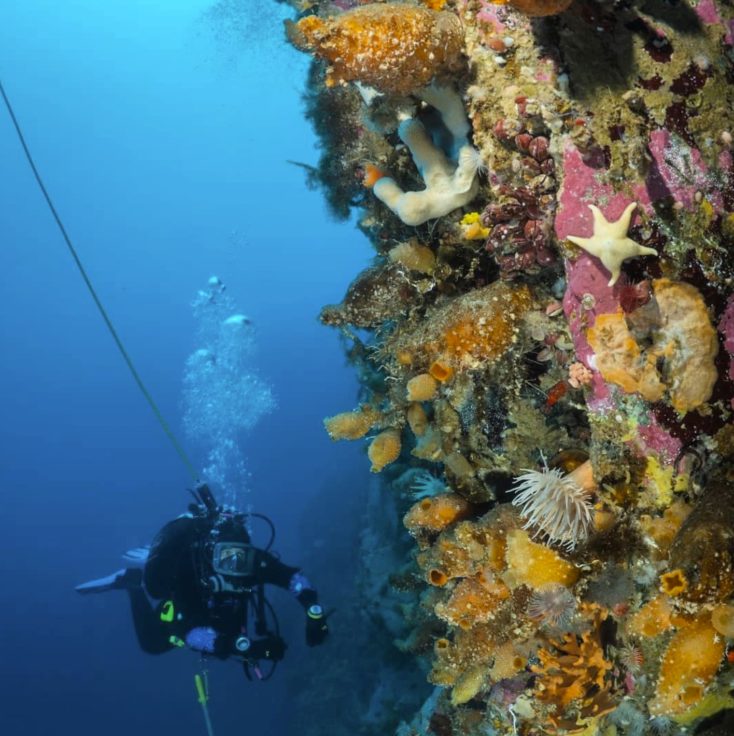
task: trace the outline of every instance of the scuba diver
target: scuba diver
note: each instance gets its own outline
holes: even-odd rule
[[[229,507],[219,506],[206,484],[191,492],[197,501],[189,505],[189,512],[166,524],[156,536],[150,548],[130,551],[124,558],[131,562],[144,562],[144,568],[130,567],[107,577],[79,585],[76,589],[81,595],[119,589],[128,591],[136,634],[141,648],[151,654],[160,654],[177,647],[185,647],[223,659],[234,657],[242,661],[247,678],[266,679],[272,675],[277,662],[283,658],[287,645],[280,636],[277,618],[264,593],[264,585],[271,584],[290,590],[306,613],[305,633],[307,646],[320,645],[329,634],[327,618],[318,602],[317,592],[298,568],[285,565],[270,550],[276,533],[268,517],[252,514],[270,524],[271,536],[265,550],[253,546],[246,525],[247,516]],[[263,676],[260,661],[272,662],[270,672]],[[159,600],[154,608],[149,597]]]

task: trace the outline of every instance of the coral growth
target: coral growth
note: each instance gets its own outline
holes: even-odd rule
[[[462,101],[452,89],[435,85],[421,90],[420,96],[441,114],[443,124],[451,135],[450,152],[451,158],[438,146],[434,143],[425,125],[417,118],[407,119],[400,123],[398,133],[401,140],[407,147],[426,187],[419,191],[404,191],[392,177],[384,176],[373,185],[374,195],[394,212],[405,225],[415,226],[420,225],[431,219],[442,217],[470,203],[476,196],[478,189],[477,173],[481,165],[479,154],[468,141],[470,127],[463,109]]]
[[[421,499],[408,511],[403,520],[406,527],[409,531],[416,533],[420,530],[440,531],[468,514],[470,509],[469,504],[461,497],[452,493],[444,493]]]
[[[507,537],[508,544],[506,557],[509,570],[505,578],[513,588],[523,585],[536,590],[540,590],[549,585],[557,585],[572,586],[578,579],[580,574],[577,568],[571,563],[546,546],[532,542],[526,532],[517,530],[509,533]]]
[[[533,0],[375,3],[340,0],[312,4],[290,35],[319,58],[310,77],[309,99],[321,140],[320,180],[342,212],[359,206],[358,227],[375,247],[375,262],[355,280],[341,304],[325,308],[321,321],[339,328],[360,381],[359,409],[328,421],[333,436],[372,437],[369,453],[389,508],[409,533],[384,532],[384,549],[394,552],[392,581],[404,597],[389,615],[404,620],[397,648],[425,670],[435,689],[421,710],[398,733],[479,736],[541,735],[630,736],[667,728],[670,733],[714,734],[734,702],[729,693],[734,657],[725,654],[734,632],[734,526],[731,522],[734,452],[731,412],[734,405],[734,142],[734,10],[718,0],[671,6]]]
[[[681,526],[672,543],[669,554],[669,569],[678,570],[683,583],[679,595],[688,600],[722,602],[734,595],[734,516],[727,511],[734,508],[734,472],[711,480],[707,491]]]
[[[509,589],[501,582],[485,574],[481,574],[475,577],[464,578],[453,588],[447,601],[438,603],[435,608],[437,616],[451,624],[467,630],[478,623],[486,623],[493,617],[500,602],[509,597]]]
[[[417,290],[406,277],[400,263],[392,263],[384,266],[377,266],[364,270],[350,286],[344,299],[340,304],[327,306],[322,309],[320,319],[325,325],[338,326],[349,324],[362,328],[374,328],[386,320],[398,316],[406,304],[417,295]]]
[[[399,3],[375,3],[347,11],[338,15],[322,18],[313,14],[287,26],[289,38],[294,45],[327,61],[329,65],[326,80],[327,85],[357,81],[383,92],[394,94],[408,94],[419,88],[427,86],[437,74],[460,68],[463,36],[458,18],[450,13],[433,11],[424,7]]]
[[[486,246],[487,251],[492,254],[500,268],[502,277],[512,279],[539,273],[556,262],[556,254],[553,249],[551,236],[554,205],[553,195],[547,192],[547,175],[541,192],[534,192],[525,187],[514,190],[504,187],[500,189],[500,200],[487,205],[480,219],[489,231]],[[532,152],[536,149],[531,142],[545,139],[541,137],[532,140],[528,147]],[[547,156],[547,150],[541,149],[535,156]],[[552,159],[547,158],[542,161],[552,163]]]
[[[625,391],[640,393],[647,401],[659,401],[667,392],[671,404],[679,413],[684,414],[700,406],[710,398],[718,373],[714,363],[718,350],[718,342],[703,299],[698,291],[689,284],[662,279],[653,281],[653,300],[626,316],[621,310],[614,313],[598,315],[594,324],[587,333],[589,343],[595,353],[595,365],[605,379],[619,386]]]
[[[547,706],[545,726],[552,734],[564,729],[568,732],[582,730],[586,721],[612,711],[618,705],[613,695],[611,677],[612,663],[605,658],[600,638],[600,620],[602,616],[597,612],[593,627],[579,636],[575,634],[566,634],[560,639],[552,640],[538,651],[539,664],[531,667],[537,678],[534,693],[539,703]]]
[[[566,10],[574,0],[506,0],[509,5],[526,15],[533,17],[541,17],[558,14]],[[492,0],[499,2],[504,0]]]
[[[411,241],[399,244],[395,246],[389,251],[388,256],[391,261],[399,263],[409,270],[413,270],[425,274],[431,274],[435,268],[436,260],[434,253],[431,249],[412,239]]]
[[[486,362],[499,359],[518,339],[522,318],[531,305],[530,292],[524,287],[517,287],[497,282],[490,286],[470,292],[463,296],[450,300],[431,314],[429,318],[414,331],[408,334],[398,333],[389,340],[390,349],[395,353],[403,352],[413,355],[427,366],[440,359],[457,370],[479,367]]]
[[[725,641],[717,633],[708,616],[704,615],[681,626],[669,643],[662,660],[655,695],[649,705],[650,713],[656,716],[680,714],[701,700],[706,688],[712,681],[720,665],[725,649]]]

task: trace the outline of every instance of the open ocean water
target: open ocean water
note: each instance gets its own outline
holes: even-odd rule
[[[318,156],[300,97],[309,60],[284,42],[285,8],[275,3],[214,3],[209,0],[4,0],[0,5],[0,75],[46,185],[99,294],[152,395],[198,467],[205,465],[207,448],[185,432],[184,372],[200,335],[191,304],[213,274],[226,283],[228,297],[251,322],[242,366],[272,391],[275,406],[248,428],[247,406],[241,407],[243,432],[233,431],[246,473],[236,500],[274,519],[282,560],[297,566],[317,549],[326,567],[306,570],[329,607],[352,596],[353,581],[345,561],[365,484],[364,461],[358,443],[334,452],[321,419],[354,404],[357,388],[335,333],[316,322],[321,305],[339,300],[351,276],[369,261],[368,245],[349,224],[330,221],[321,195],[306,188],[304,170],[288,161],[314,164]],[[6,111],[0,108],[0,278],[3,308],[0,323],[0,485],[2,492],[0,647],[2,654],[0,733],[4,736],[175,734],[180,736],[206,733],[192,678],[201,668],[196,654],[176,651],[155,658],[138,650],[124,592],[81,598],[74,585],[120,568],[123,551],[146,544],[164,523],[185,510],[191,481],[128,372],[75,267],[29,169]],[[304,643],[300,606],[283,594],[272,596],[290,647],[277,677],[265,684],[247,682],[236,662],[209,664],[215,734],[296,734],[288,682],[298,677],[299,663],[312,654]]]

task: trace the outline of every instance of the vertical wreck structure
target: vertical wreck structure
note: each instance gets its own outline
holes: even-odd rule
[[[596,2],[592,0],[435,0],[377,3],[309,2],[287,29],[291,42],[314,57],[307,95],[308,112],[320,136],[322,157],[310,174],[339,216],[358,208],[360,228],[375,247],[374,264],[356,276],[341,303],[323,308],[321,321],[344,332],[362,387],[361,403],[325,420],[332,439],[365,441],[371,469],[391,488],[415,547],[394,578],[412,597],[402,608],[409,631],[397,644],[423,662],[434,693],[400,734],[578,734],[729,733],[734,631],[734,296],[734,7],[723,0]]]

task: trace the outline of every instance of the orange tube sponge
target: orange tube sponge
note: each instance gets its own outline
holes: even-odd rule
[[[379,179],[385,176],[382,170],[372,164],[369,163],[364,165],[364,170],[363,185],[367,188],[372,188]]]
[[[372,3],[325,19],[312,14],[295,23],[286,23],[289,39],[298,48],[312,53],[328,63],[326,78],[327,87],[355,80],[385,93],[405,95],[428,85],[441,70],[457,70],[461,65],[463,31],[458,17],[448,12],[436,12],[426,7],[397,3]]]
[[[382,432],[375,437],[370,444],[368,450],[368,456],[372,464],[371,469],[372,472],[379,472],[385,467],[395,461],[399,457],[401,449],[401,444],[400,431],[393,429],[389,429]]]
[[[491,625],[478,624],[468,630],[458,629],[452,643],[444,639],[437,640],[434,650],[435,658],[429,680],[435,684],[447,687],[458,685],[462,691],[462,676],[476,667],[483,667],[485,671],[489,669],[497,646],[496,636],[493,632]]]
[[[438,359],[433,362],[429,368],[429,374],[439,382],[446,382],[453,376],[453,369],[450,364],[444,360]]]
[[[544,545],[532,542],[527,532],[520,530],[514,530],[507,534],[507,548],[506,557],[508,569],[503,578],[512,588],[524,585],[534,589],[539,589],[554,583],[570,587],[578,580],[580,574],[578,568],[558,555],[555,551]]]
[[[701,699],[707,686],[712,682],[724,655],[726,646],[724,638],[720,636],[712,624],[708,614],[704,613],[698,618],[688,624],[681,627],[672,638],[663,657],[655,695],[649,704],[650,714],[657,716],[667,716],[681,714]]]
[[[327,431],[332,440],[354,440],[363,437],[379,419],[379,412],[367,404],[365,404],[357,410],[350,412],[344,412],[328,418],[324,420],[324,424]]]
[[[505,555],[507,547],[506,537],[510,529],[516,528],[519,520],[515,511],[507,504],[502,504],[486,514],[478,521],[460,521],[453,526],[446,528],[429,548],[425,549],[416,556],[416,561],[425,574],[428,581],[434,585],[444,585],[448,580],[460,577],[471,577],[480,574],[502,573],[506,568]],[[422,538],[418,535],[422,527],[414,526],[414,533],[420,542]]]
[[[684,571],[679,568],[675,569],[665,573],[660,576],[660,585],[662,592],[672,597],[681,596],[688,590],[688,583]]]
[[[471,509],[470,504],[459,495],[452,493],[446,493],[422,499],[412,506],[403,518],[403,523],[408,530],[414,534],[421,530],[440,531],[456,521],[468,515]]]
[[[481,563],[470,551],[459,545],[450,537],[446,538],[446,532],[444,532],[434,545],[416,556],[416,560],[420,568],[424,571],[426,581],[435,586],[442,587],[450,580],[477,574],[481,569]]]

